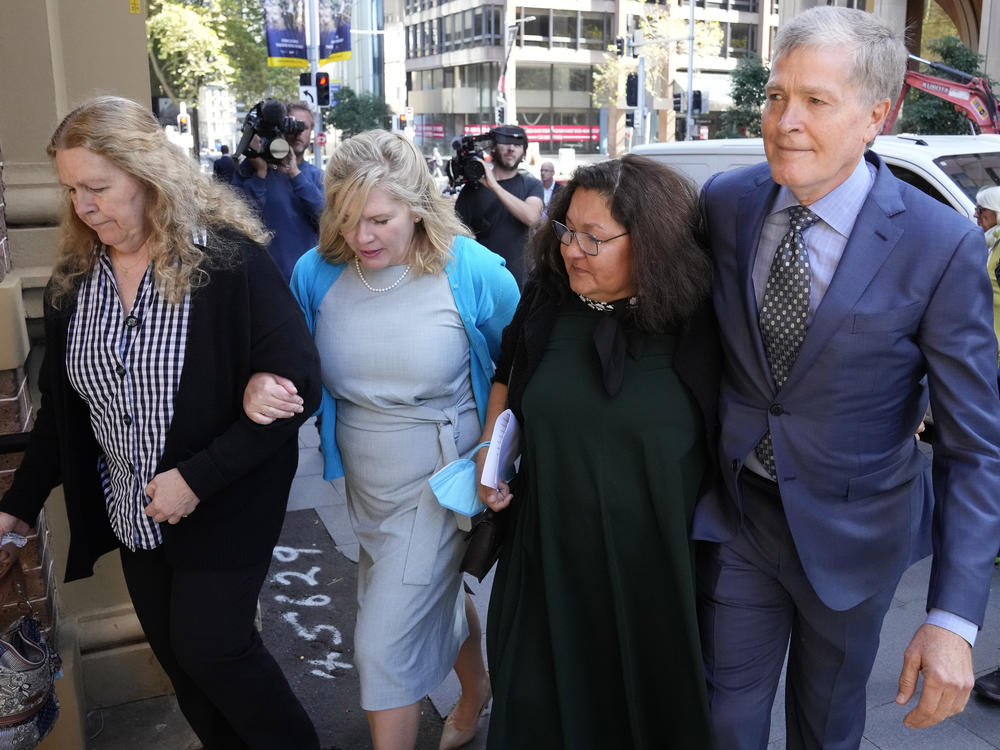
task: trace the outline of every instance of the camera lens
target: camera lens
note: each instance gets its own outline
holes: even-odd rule
[[[288,142],[281,138],[276,138],[271,140],[267,148],[270,155],[275,161],[281,161],[288,155],[290,148]]]

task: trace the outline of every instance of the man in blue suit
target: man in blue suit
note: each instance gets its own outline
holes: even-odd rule
[[[787,648],[787,748],[858,748],[865,726],[865,685],[876,653],[881,624],[903,570],[934,549],[926,618],[905,652],[896,703],[907,704],[923,674],[921,698],[903,720],[907,727],[926,727],[964,709],[973,681],[971,646],[985,611],[1000,525],[1000,404],[997,393],[990,285],[983,267],[982,232],[955,211],[898,180],[867,146],[874,139],[902,82],[908,53],[901,39],[872,14],[827,5],[807,11],[779,29],[762,118],[767,163],[718,175],[705,184],[702,196],[705,226],[715,259],[714,297],[725,355],[720,408],[720,454],[726,492],[700,502],[693,527],[699,546],[699,611],[717,746],[726,750],[767,747],[770,712]],[[914,440],[927,402],[927,384],[940,440],[931,467]]]

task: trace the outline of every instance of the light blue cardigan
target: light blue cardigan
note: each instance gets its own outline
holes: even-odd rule
[[[467,236],[455,236],[452,246],[452,258],[445,267],[457,309],[463,322],[470,346],[470,362],[473,393],[482,425],[503,329],[508,325],[519,300],[518,288],[511,274],[506,269],[502,258]],[[345,264],[334,265],[322,259],[315,248],[303,254],[295,265],[291,279],[291,289],[304,313],[309,330],[314,336],[317,313],[327,292],[345,268]],[[321,418],[320,437],[324,460],[324,479],[330,480],[343,476],[342,460],[336,442],[336,401],[324,386],[321,405],[317,413]]]

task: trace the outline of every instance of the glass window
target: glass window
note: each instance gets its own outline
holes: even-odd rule
[[[504,45],[502,32],[503,28],[502,6],[493,6],[490,15],[491,22],[490,31],[491,39],[490,44],[495,45]]]
[[[730,8],[734,10],[748,12],[758,12],[758,0],[731,0],[730,4]]]
[[[569,91],[588,92],[591,90],[591,86],[592,76],[591,69],[588,65],[587,67],[571,67],[568,69],[569,77]]]
[[[1000,153],[992,153],[988,152],[979,154],[966,154],[935,158],[935,163],[950,177],[973,202],[978,191],[985,187],[992,187],[1000,184]]]
[[[472,46],[474,43],[474,11],[471,9],[462,12],[463,35],[463,46]]]
[[[518,64],[516,72],[516,85],[518,89],[548,91],[552,88],[552,65],[536,65]]]
[[[479,46],[483,43],[484,31],[483,29],[485,17],[483,8],[477,8],[473,10],[474,16],[474,31],[472,40],[474,45]]]
[[[455,72],[453,67],[448,67],[443,70],[443,88],[453,88],[455,85]]]
[[[612,36],[610,32],[612,18],[610,14],[583,12],[581,16],[581,47],[600,51],[604,51],[611,43]]]
[[[535,16],[535,20],[520,24],[523,28],[523,44],[535,46],[549,46],[550,28],[550,10],[541,8],[524,8],[519,17]]]
[[[756,51],[756,40],[757,26],[751,24],[731,23],[729,26],[729,40],[727,52],[727,57],[743,57],[751,53]]]
[[[551,26],[551,47],[575,47],[577,36],[577,12],[552,11]]]

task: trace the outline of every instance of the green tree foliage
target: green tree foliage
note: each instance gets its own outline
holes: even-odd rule
[[[970,134],[970,122],[964,114],[955,110],[953,105],[928,93],[911,88],[906,97],[897,126],[897,131],[918,134]],[[967,47],[957,38],[952,35],[930,41],[927,46],[929,50],[943,63],[953,68],[975,75],[984,76],[981,71],[982,57]],[[959,80],[955,77],[940,71],[928,69],[929,74],[950,80]]]
[[[340,130],[345,138],[349,137],[368,130],[386,127],[391,112],[383,99],[367,93],[358,95],[349,87],[345,86],[337,90],[332,97],[336,104],[326,110],[325,124]]]
[[[249,106],[263,98],[298,99],[298,68],[268,67],[263,8],[260,0],[151,0],[147,22],[148,50],[154,87],[175,101],[184,100],[196,106],[198,88],[205,83],[216,83],[228,86],[237,100]]]
[[[196,106],[199,87],[205,83],[229,81],[233,73],[221,39],[212,27],[209,10],[199,4],[189,4],[167,0],[155,0],[150,4],[147,22],[148,54],[154,78],[163,94],[170,97],[176,104],[180,99]]]
[[[237,100],[249,106],[263,98],[273,98],[286,101],[298,98],[298,76],[303,69],[284,67],[268,67],[263,8],[261,0],[217,0],[218,31],[223,40],[225,50],[235,71],[229,87]]]
[[[688,19],[671,15],[667,9],[648,10],[638,22],[646,42],[642,48],[642,54],[645,59],[645,90],[655,96],[666,96],[678,59],[682,59],[686,65],[689,38]],[[601,63],[594,67],[592,98],[596,106],[618,106],[620,99],[624,97],[624,75],[637,71],[637,60],[629,54],[619,58],[613,45],[608,47]],[[721,23],[713,21],[696,21],[694,32],[695,55],[717,55],[722,45],[724,36]]]
[[[722,113],[722,137],[757,137],[761,135],[761,108],[765,99],[765,86],[769,76],[769,71],[758,56],[750,56],[742,57],[731,74],[731,95],[734,105]]]

